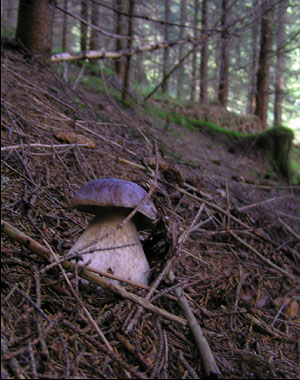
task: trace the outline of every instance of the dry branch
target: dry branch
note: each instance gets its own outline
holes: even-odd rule
[[[289,278],[293,281],[295,281],[295,279],[293,275],[283,269],[272,262],[259,252],[257,250],[242,239],[239,237],[233,232],[228,228],[227,227],[227,231],[237,240],[242,244],[252,251],[254,253],[264,262],[270,266],[277,271]]]
[[[114,146],[126,151],[132,155],[137,156],[137,154],[131,150],[128,149],[119,144],[114,141],[108,139],[96,132],[80,124],[82,123],[78,121],[76,122],[75,122],[78,127],[88,132],[104,141],[110,145]]]
[[[191,29],[196,29],[201,30],[201,28],[196,28],[192,26],[173,22],[168,22],[164,20],[160,19],[155,19],[145,15],[134,14],[130,15],[128,13],[124,12],[123,12],[108,5],[95,0],[88,0],[93,3],[97,4],[102,7],[106,8],[116,13],[127,17],[131,17],[144,20],[153,22],[158,23],[161,25],[167,25],[172,26],[183,27]]]
[[[193,47],[193,48],[188,51],[172,68],[162,79],[160,83],[146,96],[144,97],[144,101],[148,100],[159,88],[163,86],[163,85],[167,80],[182,63],[191,55],[202,41],[200,39]]]
[[[32,143],[32,144],[14,145],[3,147],[1,147],[1,152],[4,151],[19,149],[31,147],[42,148],[66,148],[71,147],[69,148],[78,147],[88,147],[89,144],[55,144],[53,145],[36,143]]]
[[[300,241],[300,236],[286,223],[279,217],[278,218],[279,222],[285,227],[288,232],[298,240]]]
[[[79,276],[95,284],[99,285],[105,289],[114,293],[122,297],[130,300],[159,315],[182,325],[186,325],[186,320],[164,310],[154,305],[150,302],[134,294],[129,292],[120,286],[111,283],[99,276],[95,275],[88,270],[88,268],[82,267],[79,272]],[[2,231],[36,254],[51,262],[51,252],[43,246],[5,221],[1,220]],[[62,265],[65,270],[70,271],[74,271],[78,266],[70,261],[65,261]]]
[[[56,5],[56,8],[62,12],[78,20],[82,23],[95,30],[101,34],[112,38],[125,39],[128,37],[124,36],[118,35],[111,33],[110,33],[88,22],[82,18]]]
[[[209,378],[217,378],[221,374],[219,369],[216,363],[210,348],[201,328],[190,307],[184,293],[181,288],[176,288],[175,291],[177,297],[181,308],[185,316],[192,331],[195,340],[199,350],[204,364],[206,375]],[[172,282],[174,282],[175,277],[173,272],[171,270],[169,273],[169,277]]]
[[[145,52],[150,52],[155,50],[164,48],[171,47],[182,44],[200,42],[208,36],[200,36],[196,38],[190,38],[173,41],[165,41],[154,45],[148,44],[130,49],[124,49],[116,51],[109,51],[97,50],[83,51],[76,53],[69,52],[65,52],[57,54],[51,56],[51,62],[56,63],[54,62],[71,61],[85,59],[103,59],[107,58],[114,59],[118,59],[124,56],[131,56],[138,53]]]

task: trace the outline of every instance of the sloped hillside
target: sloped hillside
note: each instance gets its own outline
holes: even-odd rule
[[[165,127],[165,121],[141,105],[125,106],[110,94],[80,85],[75,90],[50,68],[15,51],[2,49],[2,145],[1,177],[3,230],[1,243],[2,257],[2,378],[205,378],[209,375],[222,378],[299,378],[300,295],[299,280],[300,193],[298,187],[281,183],[270,177],[264,156],[230,152],[226,141],[208,135],[203,131],[186,129],[173,123]],[[151,194],[159,213],[159,220],[154,230],[140,235],[151,268],[149,288],[123,283],[121,293],[114,287],[100,291],[95,285],[78,283],[79,270],[68,270],[57,262],[60,255],[66,258],[69,250],[87,226],[90,216],[70,209],[70,198],[83,185],[94,178],[115,177],[136,182]],[[195,316],[211,351],[213,360],[197,347],[195,336],[176,296],[176,289],[184,292],[186,302]],[[52,257],[52,263],[46,260],[47,254],[39,255],[28,238],[21,245],[16,242],[17,237],[8,236],[9,224],[41,244]]]

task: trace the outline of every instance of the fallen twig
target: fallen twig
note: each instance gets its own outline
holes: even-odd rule
[[[47,144],[33,143],[31,144],[24,144],[14,145],[3,147],[1,147],[1,152],[4,151],[17,149],[31,147],[50,148],[54,148],[81,147],[88,147],[88,144],[57,144],[53,145]]]
[[[167,263],[162,271],[158,277],[153,283],[149,289],[148,293],[145,297],[146,300],[150,300],[150,299],[157,288],[159,284],[167,273],[174,260],[173,256]],[[127,334],[132,330],[139,317],[140,317],[143,311],[143,307],[139,307],[131,320],[128,324],[125,330]]]
[[[23,369],[19,363],[15,358],[10,358],[9,361],[9,365],[14,374],[17,379],[26,379]],[[1,337],[1,356],[4,355],[8,354],[7,343],[4,338]],[[9,379],[10,377],[8,374],[8,373],[2,364],[1,365],[1,377]],[[6,376],[7,374],[7,378]]]
[[[112,283],[101,277],[92,273],[85,267],[81,267],[79,273],[81,277],[106,289],[124,298],[126,298],[142,306],[148,310],[158,314],[165,318],[166,318],[182,325],[186,325],[188,321],[154,305],[150,302],[141,297],[129,292],[120,286]],[[48,261],[52,262],[50,251],[40,244],[5,221],[1,220],[1,225],[2,231],[26,247],[30,250]],[[62,263],[63,268],[68,271],[74,271],[77,265],[69,261],[66,261]]]
[[[221,374],[212,353],[207,341],[203,334],[203,332],[188,303],[188,302],[181,288],[176,288],[175,291],[177,297],[181,308],[185,316],[192,331],[195,340],[201,355],[205,369],[206,374],[208,378],[217,378]],[[169,278],[173,283],[175,278],[174,274],[171,270],[169,273]]]
[[[278,216],[278,221],[283,225],[288,232],[298,240],[300,241],[300,236],[286,223],[279,217]]]
[[[88,310],[74,289],[69,279],[64,270],[64,269],[60,263],[58,263],[58,265],[62,272],[65,279],[65,280],[70,288],[72,293],[76,299],[79,304],[82,308],[88,319],[91,323],[101,338],[108,349],[108,350],[113,351],[113,349],[103,333],[99,327],[96,323]],[[47,242],[44,239],[44,241],[53,257],[56,262],[57,262],[57,258],[55,254]]]
[[[208,378],[217,378],[221,374],[215,361],[207,341],[203,334],[203,332],[189,305],[187,300],[181,287],[178,287],[174,290],[176,295],[183,313],[187,320],[190,327],[204,364],[206,374]],[[193,229],[199,218],[204,207],[204,203],[203,203],[196,214],[190,226],[179,236],[178,240],[178,244],[177,253],[180,251],[184,243]],[[175,276],[172,270],[169,270],[168,276],[171,282],[174,284]]]
[[[110,145],[117,147],[129,153],[134,156],[137,156],[137,154],[131,150],[124,147],[120,144],[112,140],[110,140],[106,138],[98,133],[80,124],[82,123],[78,122],[75,121],[76,126],[82,129],[99,138],[104,141]]]
[[[260,253],[253,247],[246,242],[238,236],[228,228],[227,227],[227,231],[237,240],[242,244],[252,251],[254,253],[263,261],[273,268],[278,271],[282,274],[294,281],[295,281],[295,279],[293,275],[283,269],[272,262]]]
[[[272,202],[277,200],[286,198],[286,196],[282,196],[284,197],[275,197],[265,200],[261,202],[256,203],[244,206],[237,208],[237,209],[239,212],[247,210],[251,208],[258,207],[264,204]]]
[[[260,329],[277,339],[282,339],[283,337],[287,340],[291,339],[289,338],[291,337],[286,336],[280,331],[276,329],[272,326],[270,328],[269,324],[268,324],[259,318],[249,313],[244,313],[243,316],[247,318],[250,322],[254,324]],[[246,309],[241,309],[241,311],[245,310]],[[293,340],[296,338],[290,338]]]

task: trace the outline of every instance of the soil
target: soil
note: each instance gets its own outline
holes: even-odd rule
[[[145,106],[137,99],[129,99],[129,106],[118,100],[108,78],[101,76],[105,91],[86,85],[88,74],[84,74],[75,89],[51,68],[14,50],[2,48],[2,159],[1,163],[2,219],[42,244],[49,246],[59,255],[66,255],[86,226],[91,217],[69,208],[71,196],[85,183],[95,178],[114,177],[134,181],[151,193],[161,218],[154,229],[140,235],[151,269],[151,284],[156,283],[155,297],[147,295],[148,290],[135,286],[123,284],[132,294],[150,298],[150,302],[176,316],[184,317],[173,291],[174,284],[183,288],[188,302],[203,330],[222,378],[299,378],[300,294],[300,242],[300,188],[279,180],[271,169],[271,165],[263,151],[246,148],[238,152],[233,150],[230,139],[204,129],[190,128],[172,123],[158,117],[152,104]],[[8,236],[5,229],[2,235],[2,287],[3,377],[64,378],[170,378],[206,378],[210,373],[188,325],[183,325],[146,309],[137,317],[135,303],[107,289],[101,292],[96,286],[78,283],[78,273],[73,271],[68,274],[75,288],[75,296],[60,266],[48,267],[49,262]],[[114,350],[110,351],[76,297],[80,298]],[[166,268],[171,268],[175,276],[175,283],[168,278]]]

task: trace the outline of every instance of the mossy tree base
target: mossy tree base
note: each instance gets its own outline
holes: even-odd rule
[[[252,150],[257,149],[263,150],[270,155],[270,157],[273,162],[274,169],[280,177],[290,180],[291,173],[290,164],[290,155],[292,147],[292,143],[294,136],[293,132],[289,128],[278,126],[267,130],[258,134],[249,136],[244,138],[239,138],[238,144],[241,144],[240,147],[246,148],[246,146]]]

